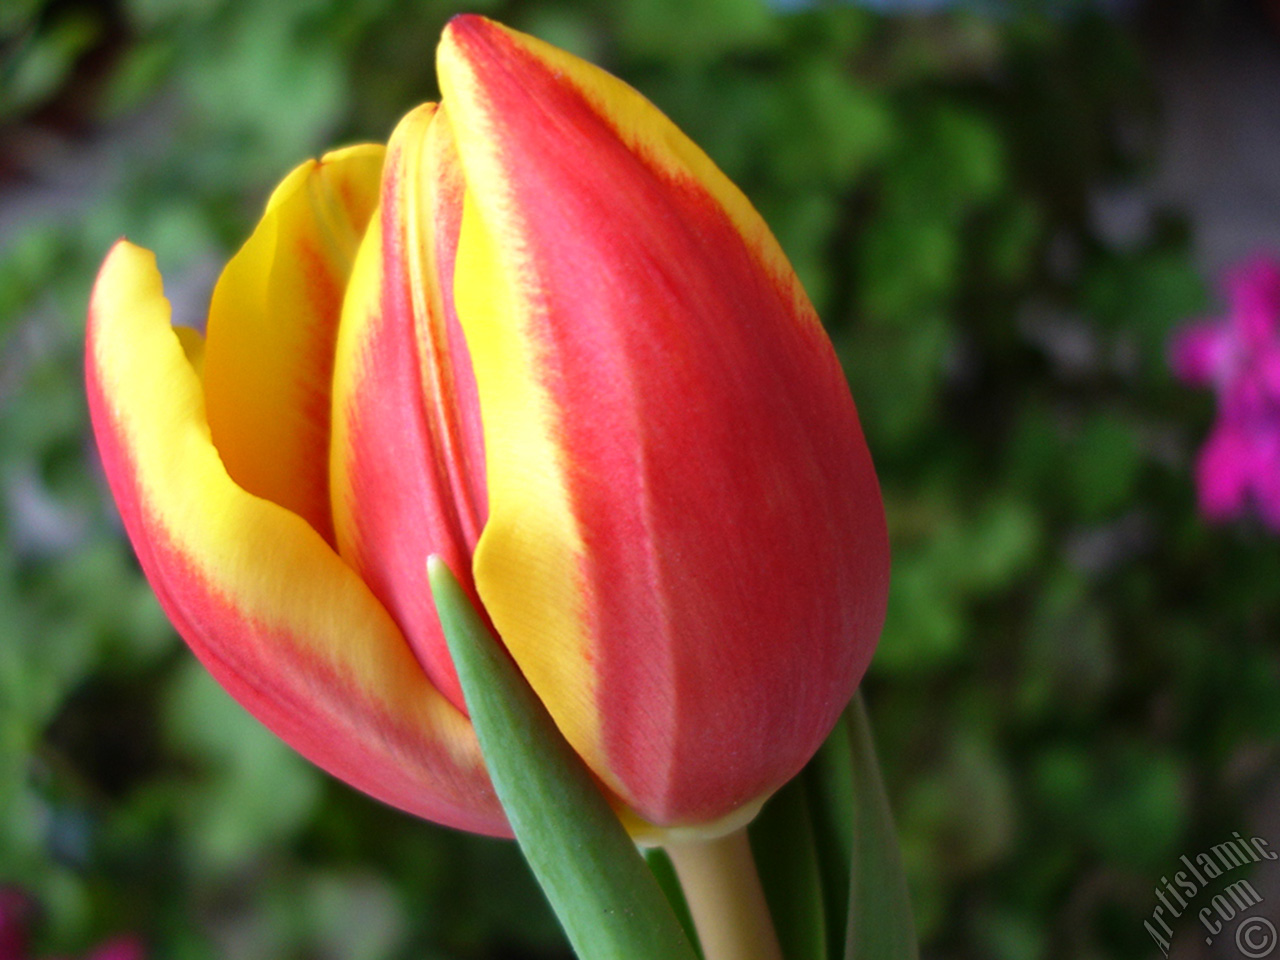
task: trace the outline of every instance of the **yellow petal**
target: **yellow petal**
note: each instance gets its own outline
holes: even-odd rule
[[[209,422],[215,444],[231,476],[243,488],[283,506],[305,519],[332,544],[334,538],[329,511],[328,458],[330,439],[330,393],[335,341],[344,293],[358,246],[377,201],[384,147],[363,144],[331,153],[297,167],[273,193],[261,222],[218,280],[210,308],[204,376]]]

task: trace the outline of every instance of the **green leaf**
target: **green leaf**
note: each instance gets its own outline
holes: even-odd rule
[[[702,960],[703,955],[696,927],[682,885],[669,856],[663,847],[651,847],[643,850],[643,855],[656,880],[670,903],[687,937]]]
[[[845,960],[917,960],[919,954],[911,908],[894,822],[880,772],[863,697],[859,690],[847,711],[853,764],[854,802],[852,808],[854,823],[849,908]]]
[[[430,582],[443,629],[492,780],[522,850],[581,960],[696,960],[694,952],[662,890],[586,768],[561,735],[549,714],[481,620],[444,562],[433,556],[428,563]]]
[[[4,64],[5,96],[0,99],[0,117],[7,119],[35,109],[52,99],[68,82],[77,61],[100,39],[103,29],[98,17],[84,11],[78,11],[63,16],[29,38],[28,42],[20,46],[12,65]]]
[[[828,955],[834,958],[844,955],[844,939],[849,899],[850,857],[853,847],[853,825],[849,814],[853,808],[854,788],[849,721],[843,714],[832,732],[802,774],[806,782],[816,849],[821,876],[828,936]]]
[[[783,955],[789,960],[827,960],[827,927],[822,881],[805,779],[797,777],[783,787],[769,801],[749,829],[752,850]]]
[[[1068,474],[1078,514],[1085,521],[1101,521],[1123,509],[1131,500],[1142,474],[1146,459],[1139,433],[1113,411],[1096,413],[1085,425],[1074,441]]]
[[[952,877],[970,876],[995,866],[1010,852],[1017,827],[1017,809],[1008,767],[989,734],[982,733],[973,719],[968,725],[954,733],[944,755],[909,789],[900,807],[903,834],[914,839],[920,856],[912,866],[928,864],[927,868]]]

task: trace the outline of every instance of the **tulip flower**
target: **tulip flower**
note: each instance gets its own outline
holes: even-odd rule
[[[441,556],[616,808],[632,826],[713,831],[740,819],[804,766],[836,722],[867,667],[885,612],[889,550],[877,483],[843,371],[810,303],[761,216],[698,147],[635,90],[578,58],[479,17],[462,15],[447,26],[437,55],[442,101],[410,112],[385,146],[353,146],[297,168],[272,195],[261,223],[218,280],[204,335],[173,327],[152,255],[121,240],[104,263],[90,302],[87,367],[90,409],[106,475],[143,569],[178,631],[220,682],[251,712],[313,762],[376,798],[433,821],[494,835],[508,830],[484,768],[427,582],[427,558]]]

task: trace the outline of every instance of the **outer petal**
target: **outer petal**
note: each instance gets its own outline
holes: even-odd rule
[[[429,677],[461,709],[462,693],[443,638],[426,575],[427,556],[439,554],[473,595],[470,558],[485,517],[484,455],[476,390],[465,343],[453,311],[452,286],[453,262],[462,210],[462,182],[448,126],[433,104],[415,110],[402,121],[389,143],[380,214],[362,246],[344,310],[337,351],[333,401],[332,495],[338,546],[402,627]]]
[[[87,352],[87,385],[92,419],[107,476],[141,563],[169,617],[210,671],[243,705],[308,758],[359,789],[421,817],[469,830],[500,835],[506,828],[468,721],[426,680],[392,620],[362,582],[302,518],[235,485],[210,440],[200,382],[169,324],[169,312],[151,254],[121,241],[105,261],[91,300]]]
[[[276,190],[257,229],[225,269],[215,289],[209,314],[204,378],[208,416],[213,440],[232,478],[245,489],[301,515],[332,544],[327,468],[330,437],[330,394],[335,340],[344,292],[359,242],[376,204],[384,149],[373,144],[337,151],[297,167]]]
[[[437,67],[468,186],[454,290],[478,385],[485,430],[489,516],[475,559],[476,586],[504,641],[575,747],[607,784],[644,817],[663,826],[711,821],[774,789],[799,770],[826,735],[864,672],[882,622],[887,590],[887,539],[877,485],[846,383],[828,339],[771,234],[740,192],[655,108],[623,83],[567,54],[477,17],[460,17],[446,28]]]

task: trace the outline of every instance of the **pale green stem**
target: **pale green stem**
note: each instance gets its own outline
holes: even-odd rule
[[[782,960],[781,952],[744,827],[718,838],[705,841],[670,844],[665,848],[680,880],[702,947],[705,960]]]

